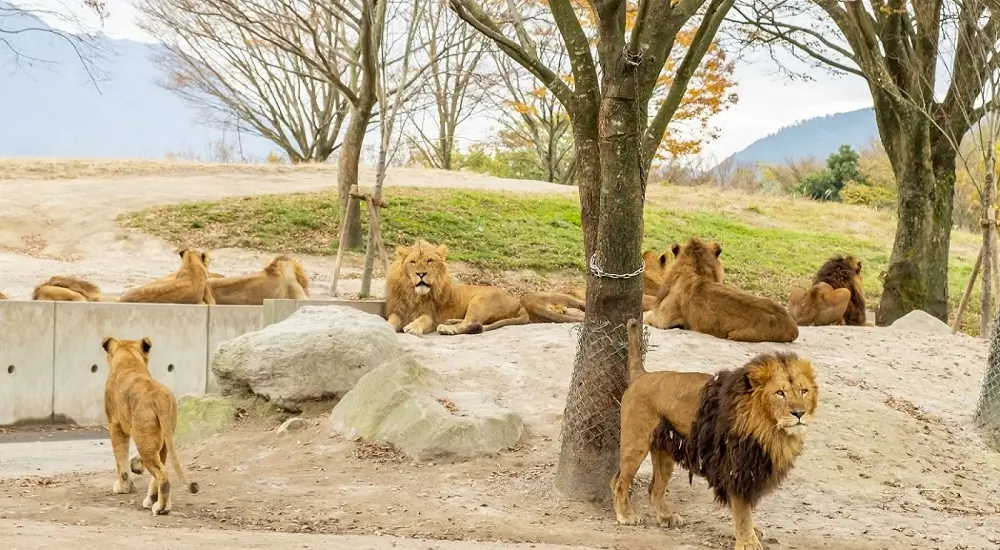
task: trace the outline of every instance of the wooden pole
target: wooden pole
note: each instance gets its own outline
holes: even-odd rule
[[[350,189],[349,198],[347,202],[347,206],[341,217],[341,229],[337,255],[335,261],[329,294],[332,297],[337,295],[337,287],[345,249],[347,248],[348,242],[348,236],[347,225],[345,221],[352,202],[358,191],[357,185],[353,185]]]
[[[973,288],[981,266],[983,251],[980,246],[972,273],[968,282],[961,300],[952,325],[951,335],[957,333],[959,327],[966,308],[968,304],[971,294]]]

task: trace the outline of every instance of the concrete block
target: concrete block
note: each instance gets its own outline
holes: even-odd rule
[[[290,299],[263,299],[262,326],[268,326],[281,321],[288,317],[297,309],[296,300]]]
[[[59,302],[55,304],[54,389],[53,414],[65,416],[81,425],[98,425],[106,422],[103,397],[108,368],[101,341],[105,335],[121,339],[138,339],[146,335],[151,339],[150,370],[153,377],[171,389],[176,397],[188,393],[203,394],[207,384],[208,306],[199,305],[97,303]]]
[[[10,301],[0,301],[0,425],[7,425],[30,420],[49,421],[53,412],[53,341],[55,309],[54,302]]]
[[[276,300],[264,299],[263,327],[282,321],[287,318],[299,308],[305,306],[326,306],[330,305],[351,307],[375,315],[385,317],[384,312],[385,302],[381,300],[362,301],[358,300],[328,300],[318,299],[298,300],[280,299]]]
[[[216,305],[208,307],[208,344],[206,361],[210,368],[212,357],[221,342],[234,338],[246,333],[260,330],[263,326],[263,307],[255,305],[246,306],[242,305]],[[207,383],[206,392],[218,392],[214,376],[209,367],[207,375]]]

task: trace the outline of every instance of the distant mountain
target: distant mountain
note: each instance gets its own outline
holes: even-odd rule
[[[768,164],[781,163],[791,159],[798,159],[813,157],[824,160],[842,144],[848,144],[856,149],[867,145],[879,135],[872,107],[859,110],[822,116],[806,120],[784,128],[768,136],[757,140],[744,149],[732,155],[720,164],[733,160],[737,165],[760,163]]]
[[[97,64],[106,75],[106,80],[98,81],[99,92],[91,82],[71,43],[50,33],[35,31],[15,34],[10,31],[29,28],[50,29],[45,23],[30,15],[9,16],[0,1],[0,38],[0,105],[4,106],[0,127],[0,156],[140,158],[160,158],[170,153],[207,157],[211,143],[226,138],[228,143],[235,141],[235,134],[199,124],[197,111],[191,108],[180,98],[155,84],[162,75],[151,59],[159,46],[128,40],[101,39],[109,52]],[[267,140],[243,132],[240,137],[244,156],[261,159],[277,148]],[[32,62],[27,57],[51,62],[51,67]],[[10,48],[3,47],[2,40],[10,42]],[[26,57],[16,58],[15,51]]]

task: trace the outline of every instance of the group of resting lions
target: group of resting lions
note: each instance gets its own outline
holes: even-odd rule
[[[798,326],[843,325],[866,325],[866,312],[860,260],[853,256],[835,256],[823,264],[814,277],[810,289],[792,288],[787,309],[769,298],[751,295],[725,283],[720,244],[692,238],[686,243],[672,245],[673,259],[647,250],[643,254],[643,322],[659,329],[682,328],[736,341],[753,342],[792,342],[799,336]],[[420,336],[435,331],[443,335],[480,333],[505,326],[544,322],[578,322],[583,320],[586,307],[585,288],[574,288],[559,292],[538,292],[526,294],[519,300],[506,290],[495,287],[454,283],[449,273],[446,246],[419,241],[413,245],[397,247],[386,277],[386,319],[396,330]]]
[[[32,293],[32,300],[53,301],[152,303],[229,305],[262,305],[264,299],[308,299],[309,279],[300,263],[286,255],[278,255],[259,271],[238,276],[228,277],[208,271],[209,256],[204,252],[192,249],[179,250],[180,262],[179,270],[138,287],[126,290],[122,295],[116,298],[105,295],[97,285],[78,277],[61,275],[52,277],[36,286]],[[1,292],[0,299],[7,299]]]

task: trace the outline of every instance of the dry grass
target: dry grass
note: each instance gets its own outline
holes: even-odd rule
[[[330,163],[293,165],[287,164],[216,163],[176,160],[144,160],[38,158],[19,157],[15,158],[0,158],[0,180],[60,180],[84,178],[103,178],[171,175],[175,176],[192,175],[244,173],[261,174],[272,174],[296,172],[336,172],[336,166]]]

